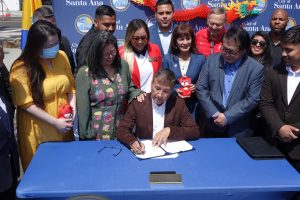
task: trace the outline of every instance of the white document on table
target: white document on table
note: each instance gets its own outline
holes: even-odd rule
[[[184,140],[180,140],[182,141],[170,141],[166,143],[168,144],[164,145],[161,145],[161,149],[162,147],[166,152],[171,154],[187,151],[189,151],[193,149],[193,146]]]
[[[152,144],[152,140],[142,140],[141,142],[144,144],[145,148],[145,153],[143,154],[135,154],[137,158],[142,159],[157,158],[161,159],[168,158],[174,158],[178,157],[178,153],[181,152],[188,151],[193,149],[193,146],[191,145],[187,142],[183,140],[181,141],[168,141],[166,145],[162,145],[159,147],[153,147]]]
[[[168,154],[163,156],[151,158],[152,159],[167,159],[176,158],[180,155],[177,153],[173,153],[175,154]]]
[[[166,153],[162,148],[158,147],[153,147],[152,144],[152,140],[141,140],[140,142],[144,144],[145,148],[145,150],[144,154],[135,154],[136,156],[137,157],[141,159],[145,159],[157,157],[165,155]]]

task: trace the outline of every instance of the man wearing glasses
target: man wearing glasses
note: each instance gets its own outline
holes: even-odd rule
[[[246,52],[250,45],[250,38],[247,32],[239,27],[231,27],[224,35],[222,41],[221,52],[210,56],[207,60],[199,76],[196,86],[197,96],[206,116],[207,120],[204,130],[205,137],[226,137],[251,136],[253,131],[251,128],[255,116],[252,112],[257,105],[259,98],[260,91],[263,80],[263,66],[251,57],[247,56]]]
[[[212,9],[208,16],[207,21],[207,28],[201,30],[196,33],[196,44],[197,50],[199,54],[203,54],[206,57],[214,53],[216,53],[220,52],[220,50],[222,43],[222,36],[224,35],[225,31],[226,16],[224,8],[216,7],[218,8],[212,8]]]

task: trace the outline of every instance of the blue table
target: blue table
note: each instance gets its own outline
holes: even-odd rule
[[[197,199],[234,199],[238,200],[245,199],[273,199],[287,199],[297,191],[300,191],[300,175],[285,159],[271,160],[252,160],[233,139],[201,139],[190,143],[197,149],[193,151],[182,153],[175,159],[138,160],[128,149],[116,141],[96,141],[60,143],[44,143],[39,147],[22,180],[17,189],[17,197],[22,198],[53,199],[61,199],[80,194],[100,194],[115,200],[132,200],[136,199],[153,200],[185,199],[190,200]],[[175,171],[182,174],[183,184],[177,184],[158,185],[149,183],[149,175],[150,171]],[[118,149],[105,148],[99,153],[97,152],[105,146],[112,146]],[[116,156],[112,155],[119,152],[118,147],[122,147],[122,151]]]

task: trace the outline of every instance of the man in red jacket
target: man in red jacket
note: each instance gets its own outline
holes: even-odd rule
[[[216,8],[212,8],[212,9],[208,16],[207,21],[207,28],[200,30],[196,33],[196,44],[197,50],[199,54],[203,54],[206,58],[207,57],[211,54],[220,52],[220,51],[222,44],[222,36],[224,35],[225,31],[226,16],[224,8],[220,8],[218,7]]]

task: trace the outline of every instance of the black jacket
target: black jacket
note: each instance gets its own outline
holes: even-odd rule
[[[65,52],[67,56],[70,63],[72,73],[74,74],[76,67],[74,59],[73,53],[71,49],[71,46],[69,41],[65,36],[61,35],[61,31],[59,30],[58,34],[59,38],[59,49]]]
[[[77,68],[79,68],[75,71],[79,71],[78,70],[81,66],[86,65],[86,59],[88,52],[89,47],[90,49],[91,42],[95,36],[98,32],[99,31],[94,28],[94,24],[92,27],[81,40],[76,51],[76,58]]]
[[[4,191],[10,188],[13,182],[13,178],[13,174],[19,175],[19,157],[17,149],[17,146],[15,138],[13,125],[14,107],[13,107],[10,95],[9,96],[10,91],[8,83],[8,76],[9,74],[5,66],[0,67],[0,97],[5,105],[9,117],[9,121],[0,120],[0,178],[0,192]],[[10,123],[11,130],[8,130],[3,123]],[[15,170],[14,172],[11,170]]]

